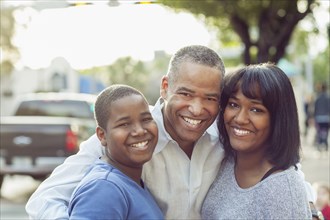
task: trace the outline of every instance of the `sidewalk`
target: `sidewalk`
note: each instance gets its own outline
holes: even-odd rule
[[[315,149],[314,142],[315,128],[310,128],[306,137],[302,136],[301,135],[302,153],[302,158],[301,162],[302,166],[302,170],[305,174],[305,178],[308,182],[312,184],[319,181],[324,182],[330,185],[330,153],[325,151],[321,152]]]

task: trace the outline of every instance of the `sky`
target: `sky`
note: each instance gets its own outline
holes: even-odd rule
[[[126,4],[116,7],[110,7],[103,5],[95,5],[50,9],[46,9],[39,11],[29,8],[20,11],[15,14],[17,20],[19,24],[17,34],[14,40],[15,44],[19,47],[21,54],[21,60],[20,65],[35,69],[47,67],[55,57],[64,57],[74,69],[81,69],[110,64],[120,57],[127,56],[131,56],[136,59],[149,60],[153,59],[154,51],[161,50],[171,54],[179,48],[185,45],[192,44],[197,44],[208,45],[210,41],[210,35],[204,25],[192,15],[187,13],[176,13],[157,4],[143,5]]]
[[[158,4],[139,5],[133,4],[125,4],[115,7],[110,7],[101,2],[109,2],[98,0],[99,4],[71,7],[36,10],[28,7],[15,13],[17,24],[17,32],[14,41],[20,51],[21,59],[17,66],[18,68],[27,67],[34,69],[47,68],[56,57],[64,57],[74,69],[82,69],[111,64],[120,57],[127,56],[142,60],[153,60],[154,51],[161,50],[171,54],[184,45],[195,44],[210,45],[214,39],[202,22],[197,20],[192,14],[182,12],[177,13]],[[318,51],[325,47],[327,38],[311,39],[313,43],[311,50],[312,55],[317,55]],[[320,26],[329,21],[329,12],[324,10],[313,14]],[[7,2],[20,4],[34,1],[7,0]],[[329,1],[322,1],[323,9],[329,7]],[[309,24],[305,22],[300,23],[308,29]],[[43,7],[47,6],[47,1],[38,1],[43,3]],[[48,1],[49,5],[55,1]],[[327,29],[321,29],[324,33]]]

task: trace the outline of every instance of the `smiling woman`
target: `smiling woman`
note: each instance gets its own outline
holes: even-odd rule
[[[176,14],[169,9],[156,4],[144,5],[127,4],[116,7],[111,7],[104,5],[88,5],[76,7],[59,8],[51,9],[44,9],[38,12],[30,8],[26,8],[16,13],[16,18],[20,20],[20,23],[26,25],[27,29],[18,31],[16,38],[20,51],[23,65],[33,68],[39,68],[48,66],[51,60],[55,57],[61,56],[66,58],[74,69],[79,69],[88,68],[94,66],[110,64],[118,58],[125,56],[131,56],[138,59],[147,60],[153,59],[154,51],[161,50],[171,53],[183,45],[192,44],[199,44],[206,45],[209,41],[209,34],[205,27],[190,14],[186,13],[180,13]]]
[[[241,68],[236,71],[225,76],[224,81],[224,86],[221,96],[220,103],[221,111],[219,117],[218,126],[225,152],[225,159],[222,164],[219,173],[207,195],[202,208],[202,219],[238,219],[242,218],[253,219],[311,219],[312,214],[309,205],[305,187],[296,165],[299,161],[300,141],[297,108],[293,88],[287,75],[279,68],[272,64],[260,64]]]

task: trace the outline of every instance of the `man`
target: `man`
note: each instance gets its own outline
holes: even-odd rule
[[[223,157],[223,149],[218,137],[218,132],[214,123],[219,111],[219,102],[221,83],[225,73],[224,63],[215,51],[203,46],[188,46],[180,49],[172,56],[167,74],[161,79],[160,98],[151,110],[152,115],[158,126],[159,139],[152,159],[143,166],[143,178],[167,219],[199,219],[201,207],[206,194],[216,175]],[[81,144],[80,151],[75,155],[68,158],[63,164],[56,168],[50,177],[42,183],[27,203],[26,210],[30,217],[36,219],[59,218],[68,219],[67,208],[68,202],[74,189],[82,178],[90,165],[103,154],[101,145],[95,135]]]

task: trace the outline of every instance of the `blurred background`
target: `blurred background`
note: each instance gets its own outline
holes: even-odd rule
[[[121,0],[91,0],[87,1],[61,0],[1,0],[1,38],[0,53],[1,69],[0,102],[1,118],[13,115],[19,98],[24,94],[42,92],[98,94],[103,88],[116,83],[123,83],[136,87],[144,93],[151,104],[155,103],[159,96],[160,79],[167,71],[167,65],[172,54],[182,46],[196,44],[208,46],[215,50],[224,60],[227,73],[242,65],[271,61],[279,65],[290,78],[295,91],[299,112],[303,153],[302,167],[307,179],[311,184],[325,181],[329,186],[329,151],[316,146],[317,133],[311,112],[321,84],[330,85],[329,43],[330,39],[330,8],[328,0],[262,0],[258,1],[244,0],[173,1],[169,0],[139,1]],[[5,175],[1,191],[1,219],[27,219],[23,205],[41,181],[28,176],[16,175]],[[4,149],[3,140],[0,147]]]

